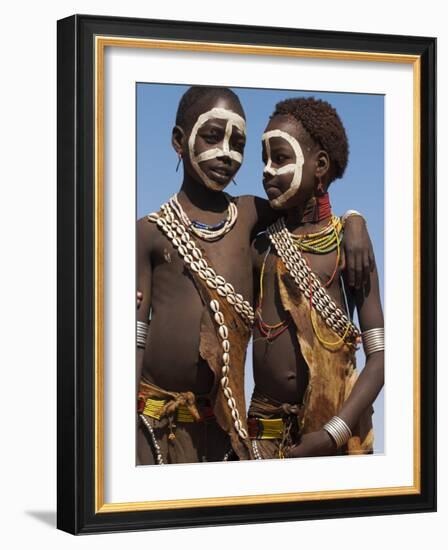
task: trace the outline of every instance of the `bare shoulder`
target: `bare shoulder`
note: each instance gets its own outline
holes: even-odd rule
[[[255,215],[258,209],[269,209],[269,203],[267,200],[257,196],[251,195],[240,195],[242,196],[235,197],[237,201],[238,206],[246,208]]]
[[[243,195],[237,198],[237,204],[240,211],[243,212],[248,222],[251,232],[252,239],[261,229],[264,229],[275,220],[278,215],[271,208],[267,200],[257,196],[251,195]]]
[[[136,233],[138,246],[150,251],[154,248],[154,246],[158,239],[159,232],[156,224],[150,221],[146,215],[137,221]]]

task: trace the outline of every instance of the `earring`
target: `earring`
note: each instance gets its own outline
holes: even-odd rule
[[[181,154],[178,154],[178,162],[176,168],[176,174],[178,171],[181,160],[182,157]]]
[[[319,198],[325,194],[321,176],[318,176],[318,182],[315,189],[315,196],[313,197],[314,201],[313,210],[313,222],[318,224],[320,215]]]
[[[318,183],[316,187],[316,196],[323,196],[325,193],[324,187],[322,181],[322,177],[320,176],[318,176]]]

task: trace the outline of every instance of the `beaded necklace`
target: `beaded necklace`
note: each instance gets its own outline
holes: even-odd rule
[[[328,193],[314,198],[308,202],[303,213],[302,222],[312,222],[316,223],[330,216],[331,218],[327,225],[320,231],[312,234],[302,235],[291,235],[294,239],[294,243],[300,250],[318,253],[326,253],[333,250],[338,244],[338,235],[336,234],[331,213],[331,207]],[[260,331],[269,344],[288,328],[291,320],[290,318],[275,324],[270,324],[265,321],[262,316],[263,286],[264,273],[267,260],[271,249],[271,244],[264,257],[260,274],[259,289],[259,297],[256,311],[257,323]]]
[[[337,254],[335,267],[331,276],[326,283],[323,284],[324,288],[328,287],[333,281],[338,269],[340,258],[340,245],[342,238],[342,225],[338,217],[331,215],[331,218],[324,228],[314,233],[303,234],[297,235],[290,233],[290,236],[295,247],[304,252],[324,254],[337,250]],[[272,245],[270,245],[265,255],[260,273],[260,287],[258,304],[256,310],[257,321],[259,329],[261,333],[269,343],[275,339],[287,329],[290,323],[290,318],[275,324],[270,324],[265,321],[262,316],[263,286],[263,278],[266,264]],[[320,341],[322,340],[313,317],[312,319],[313,325],[317,336]],[[312,310],[312,289],[310,286],[310,310]],[[330,342],[324,342],[329,346]],[[344,332],[344,338],[347,336]]]
[[[290,324],[290,319],[284,320],[278,323],[270,325],[263,320],[262,313],[263,289],[263,280],[265,267],[272,245],[269,245],[268,249],[264,257],[260,273],[259,294],[258,304],[256,309],[256,313],[259,330],[269,344],[270,343],[286,330]]]
[[[337,266],[331,278],[326,283],[322,284],[297,246],[295,246],[291,234],[287,229],[283,217],[268,228],[268,235],[278,254],[301,291],[310,302],[310,313],[313,328],[320,342],[330,349],[339,349],[344,343],[354,347],[353,343],[358,341],[360,335],[359,331],[343,311],[333,300],[324,289],[331,283],[337,271]],[[339,336],[338,340],[331,342],[325,341],[319,333],[314,317],[317,311],[328,327]],[[339,258],[339,239],[337,245]]]
[[[226,218],[216,224],[212,225],[201,222],[197,220],[190,220],[179,202],[177,193],[169,199],[169,204],[186,228],[192,233],[203,240],[211,242],[221,239],[226,234],[233,228],[237,220],[238,214],[238,210],[236,205],[227,194],[223,194],[228,202],[228,206]]]
[[[328,191],[322,195],[313,197],[305,206],[301,222],[303,223],[311,222],[316,223],[322,220],[331,216],[331,206]]]
[[[337,272],[340,260],[340,244],[342,239],[341,235],[342,231],[342,224],[339,218],[333,215],[328,225],[321,232],[314,234],[317,235],[323,233],[332,238],[326,245],[321,245],[319,253],[322,254],[332,252],[336,248],[337,250],[336,261],[334,270],[331,276],[326,283],[322,284],[325,289],[332,283]],[[312,289],[311,278],[309,282],[310,302],[310,317],[314,332],[319,341],[329,349],[336,350],[342,347],[347,337],[349,329],[352,321],[348,321],[344,332],[337,340],[331,341],[325,340],[319,330],[315,317],[315,313],[313,310],[313,287]],[[305,256],[304,258],[311,270],[311,268],[308,261]],[[328,233],[328,230],[333,230],[332,233]],[[308,237],[312,237],[312,234],[305,236]],[[317,237],[317,240],[322,239],[322,237]],[[291,238],[296,236],[291,234]],[[316,248],[315,244],[313,248]],[[323,248],[325,252],[322,251]]]
[[[341,220],[336,216],[332,215],[326,226],[319,231],[313,233],[303,234],[291,234],[294,243],[302,252],[306,252],[318,254],[326,254],[338,248],[342,240],[342,225]]]
[[[340,261],[340,246],[342,239],[342,224],[340,220],[337,216],[332,215],[328,224],[319,232],[303,235],[298,235],[288,232],[292,243],[299,251],[304,252],[320,254],[327,254],[335,250],[337,250],[335,266],[332,274],[328,280],[323,285],[324,288],[329,287],[333,281],[336,275]],[[304,255],[305,260],[311,269],[308,261]]]

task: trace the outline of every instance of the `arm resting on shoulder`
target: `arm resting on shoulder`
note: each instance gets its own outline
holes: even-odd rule
[[[384,384],[384,351],[377,351],[367,356],[366,364],[354,386],[352,391],[338,415],[352,429],[357,423],[361,415],[368,407],[372,405]],[[360,325],[362,333],[371,329],[384,327],[384,320],[380,298],[378,276],[376,267],[370,273],[368,284],[354,292]]]
[[[337,416],[343,420],[352,431],[365,409],[373,404],[384,383],[384,351],[376,351],[368,356],[365,366],[355,384],[350,395],[339,412]],[[367,284],[358,290],[353,289],[362,332],[375,328],[384,327],[384,323],[379,291],[378,275],[375,267],[370,271]],[[290,457],[323,456],[334,454],[336,450],[336,443],[325,429],[303,435],[300,444],[291,449]]]

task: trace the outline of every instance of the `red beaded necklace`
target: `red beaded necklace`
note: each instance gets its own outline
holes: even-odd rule
[[[332,213],[331,208],[329,193],[327,192],[322,195],[315,197],[308,202],[305,208],[302,218],[302,223],[317,223],[325,219],[330,217]]]

